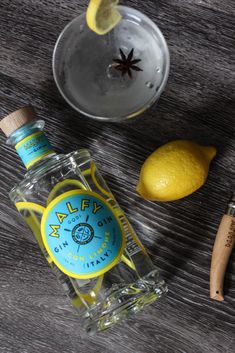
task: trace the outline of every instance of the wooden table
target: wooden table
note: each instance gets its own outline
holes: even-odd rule
[[[60,32],[68,22],[86,9],[88,0],[0,0],[0,112],[1,116],[29,103],[35,107],[40,118],[46,119],[46,128],[52,143],[58,151],[68,152],[83,146],[90,149],[109,184],[169,286],[169,294],[165,298],[141,312],[138,316],[96,337],[89,338],[84,332],[79,320],[39,252],[37,245],[23,237],[31,235],[8,198],[9,189],[23,176],[24,169],[13,149],[5,145],[5,139],[1,133],[0,159],[1,167],[0,190],[1,197],[0,270],[0,353],[7,353],[104,353],[108,352],[153,353],[233,353],[235,344],[235,274],[234,253],[229,264],[225,284],[225,301],[221,303],[209,300],[209,273],[211,254],[217,228],[233,189],[234,168],[235,56],[234,45],[235,5],[233,0],[173,0],[121,1],[123,3],[140,9],[157,23],[167,39],[171,55],[171,70],[168,85],[158,104],[136,120],[121,124],[101,123],[80,116],[65,103],[58,92],[53,81],[51,66],[51,58],[55,42]],[[174,203],[155,203],[141,200],[136,193],[135,189],[141,165],[147,156],[161,144],[179,138],[192,139],[204,144],[215,145],[218,149],[218,155],[212,165],[206,185],[191,196]]]

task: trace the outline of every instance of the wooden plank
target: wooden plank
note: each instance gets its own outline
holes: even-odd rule
[[[47,131],[52,143],[58,151],[68,152],[83,146],[90,149],[96,161],[121,205],[126,211],[132,223],[170,287],[167,297],[143,311],[136,317],[96,337],[87,337],[77,316],[41,256],[37,247],[7,196],[11,186],[17,183],[24,173],[24,169],[12,148],[5,144],[5,138],[1,134],[0,163],[1,172],[0,189],[0,214],[1,218],[0,247],[0,352],[7,353],[94,352],[163,353],[230,353],[234,352],[235,316],[235,280],[234,253],[230,261],[225,283],[226,295],[224,304],[209,300],[209,274],[210,258],[216,230],[234,186],[234,141],[235,81],[234,72],[235,56],[234,43],[235,7],[233,1],[203,0],[125,1],[121,2],[140,9],[157,23],[167,38],[171,55],[171,71],[168,84],[160,101],[141,117],[123,124],[100,123],[83,117],[70,109],[60,96],[53,81],[51,66],[51,58],[55,42],[60,32],[68,21],[85,10],[88,1],[40,0],[0,0],[0,117],[21,106],[30,103],[35,106],[40,118],[45,119]],[[140,168],[146,157],[158,146],[176,138],[193,139],[205,144],[210,144],[218,147],[218,155],[212,166],[207,184],[191,197],[172,203],[155,203],[141,200],[135,191]]]

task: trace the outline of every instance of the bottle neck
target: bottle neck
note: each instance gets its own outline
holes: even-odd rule
[[[44,122],[40,120],[25,125],[20,128],[12,133],[8,139],[7,143],[14,146],[22,161],[26,168],[29,169],[38,162],[47,157],[51,155],[55,154],[55,152],[49,141],[43,131],[44,126]]]

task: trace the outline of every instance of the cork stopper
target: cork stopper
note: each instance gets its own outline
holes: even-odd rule
[[[24,107],[10,114],[4,118],[0,121],[0,128],[4,133],[8,138],[14,131],[15,131],[24,125],[33,121],[36,119],[36,114],[33,108],[28,106],[29,107]]]

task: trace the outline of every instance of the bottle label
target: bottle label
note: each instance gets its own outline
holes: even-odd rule
[[[125,245],[125,238],[122,224],[119,219],[115,215],[112,208],[101,196],[94,192],[81,190],[73,190],[64,193],[53,200],[47,207],[43,215],[41,225],[41,231],[44,244],[52,260],[58,267],[62,271],[69,276],[80,279],[97,277],[111,269],[121,258]]]
[[[39,131],[28,136],[22,140],[18,143],[17,143],[15,147],[20,157],[25,165],[27,169],[31,166],[36,162],[48,155],[53,153],[54,152],[52,146],[51,146],[49,141],[45,135],[42,131]]]

